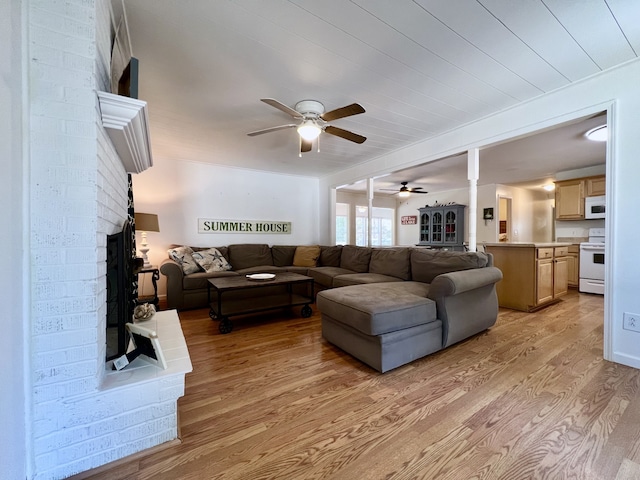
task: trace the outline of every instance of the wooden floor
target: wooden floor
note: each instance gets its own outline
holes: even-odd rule
[[[265,317],[237,320],[232,334],[221,335],[205,309],[180,314],[193,363],[194,371],[186,377],[186,395],[179,402],[182,444],[121,462],[87,478],[95,480],[140,479],[306,479],[506,479],[640,479],[640,371],[603,360],[603,297],[572,292],[562,302],[532,314],[502,310],[496,327],[438,353],[381,375],[321,339],[319,314],[307,319],[281,313]]]

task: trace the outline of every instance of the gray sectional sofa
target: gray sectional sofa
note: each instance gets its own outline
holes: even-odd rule
[[[315,266],[300,266],[295,264],[296,246],[269,246],[265,244],[237,244],[217,248],[233,267],[230,271],[185,273],[178,262],[167,258],[159,269],[167,278],[167,302],[170,309],[200,308],[207,306],[207,279],[213,277],[253,273],[290,271],[307,275],[314,279],[317,294],[315,303],[322,316],[322,335],[326,340],[379,371],[384,372],[440,350],[493,326],[497,318],[498,306],[495,284],[502,279],[502,271],[492,266],[491,254],[434,250],[417,247],[377,248],[350,246],[321,246]]]

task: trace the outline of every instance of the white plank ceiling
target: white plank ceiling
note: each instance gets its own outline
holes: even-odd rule
[[[139,98],[148,101],[154,158],[194,161],[290,174],[321,177],[380,156],[476,120],[638,57],[640,50],[640,1],[634,0],[321,0],[124,0],[133,53],[140,61]],[[364,114],[336,120],[332,124],[368,137],[361,145],[322,133],[319,153],[314,150],[298,157],[298,136],[293,128],[249,138],[245,133],[292,122],[290,116],[258,100],[269,96],[291,107],[304,98],[319,100],[328,111],[357,101],[367,110]],[[564,154],[574,168],[605,162],[602,144],[599,153],[573,160],[565,150]],[[547,170],[527,175],[548,175]],[[568,170],[564,164],[555,169]]]

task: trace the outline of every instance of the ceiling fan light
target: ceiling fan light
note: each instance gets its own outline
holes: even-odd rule
[[[299,134],[304,140],[311,141],[315,140],[320,134],[321,130],[314,122],[310,120],[306,120],[299,126],[297,130]]]
[[[401,190],[398,192],[398,196],[401,197],[405,198],[410,196],[410,191],[406,190]]]

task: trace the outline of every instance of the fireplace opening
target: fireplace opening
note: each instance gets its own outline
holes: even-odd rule
[[[135,245],[135,229],[133,220],[129,218],[124,223],[122,230],[123,231],[107,236],[106,274],[107,290],[106,346],[106,360],[109,361],[126,353],[126,349],[129,342],[129,337],[124,324],[132,321],[134,309],[136,305],[137,293],[137,263]]]

